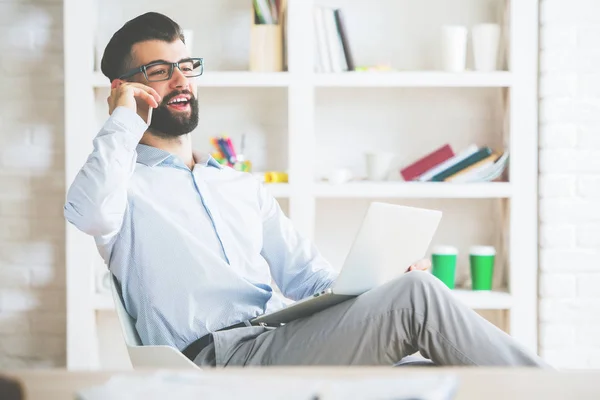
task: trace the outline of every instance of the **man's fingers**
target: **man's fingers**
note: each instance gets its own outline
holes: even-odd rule
[[[149,86],[138,83],[129,83],[128,85],[133,88],[135,88],[143,91],[147,93],[152,96],[155,100],[157,105],[161,100],[161,98],[157,91]]]
[[[417,262],[408,267],[407,272],[413,271],[416,270],[427,271],[431,266],[431,261],[428,259],[422,259],[424,260],[420,260]]]
[[[152,94],[147,91],[146,91],[141,88],[133,87],[135,88],[132,88],[134,96],[140,98],[146,102],[147,102],[149,106],[154,108],[158,107],[158,101]]]

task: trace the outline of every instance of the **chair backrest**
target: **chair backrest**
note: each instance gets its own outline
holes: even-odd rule
[[[125,309],[119,282],[111,272],[111,286],[115,308],[120,324],[131,363],[134,369],[141,368],[192,369],[199,369],[199,366],[190,361],[184,354],[174,347],[163,345],[150,345],[144,346],[136,330],[134,320]]]
[[[120,323],[124,337],[127,346],[142,346],[142,342],[135,328],[135,322],[126,310],[125,308],[119,283],[116,278],[111,272],[111,284],[114,303],[115,307]]]

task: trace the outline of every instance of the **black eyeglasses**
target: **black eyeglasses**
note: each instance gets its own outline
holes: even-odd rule
[[[131,70],[120,76],[119,79],[126,79],[138,73],[143,73],[148,82],[152,82],[163,81],[171,79],[175,67],[178,67],[185,76],[190,78],[202,75],[203,71],[203,58],[187,58],[176,62],[156,61]]]

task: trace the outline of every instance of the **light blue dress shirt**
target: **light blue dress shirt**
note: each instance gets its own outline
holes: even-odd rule
[[[209,156],[190,169],[177,157],[159,149],[138,143],[148,127],[137,114],[127,108],[119,107],[111,115],[93,141],[93,150],[69,189],[64,210],[65,218],[82,231],[94,237],[99,252],[121,284],[126,309],[136,321],[136,327],[142,341],[145,345],[171,345],[181,350],[199,337],[219,329],[285,306],[285,299],[298,300],[330,287],[337,274],[312,243],[298,233],[265,187],[250,174],[223,167]],[[285,297],[273,290],[273,280]]]

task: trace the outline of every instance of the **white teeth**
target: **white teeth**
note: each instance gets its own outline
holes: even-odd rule
[[[178,98],[176,99],[175,99],[169,102],[169,104],[180,103],[189,101],[185,98]]]

